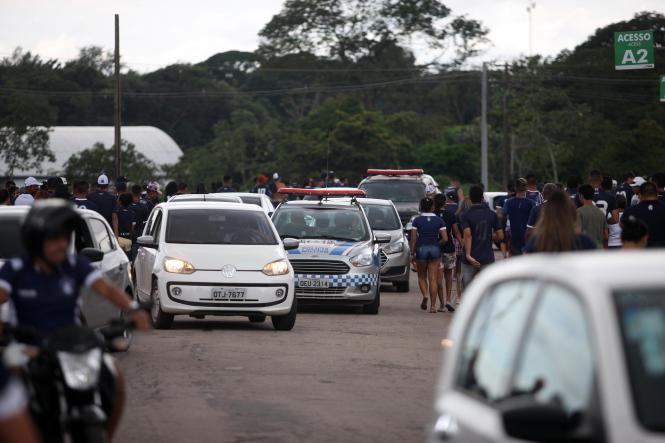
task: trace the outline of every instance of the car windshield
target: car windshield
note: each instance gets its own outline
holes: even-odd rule
[[[634,406],[639,420],[646,429],[659,432],[665,432],[665,368],[665,292],[661,290],[643,291],[626,291],[617,293],[615,297],[625,353],[626,363],[630,377]]]
[[[20,231],[21,227],[21,217],[17,216],[6,216],[0,219],[0,237],[3,241],[0,241],[0,259],[5,259],[23,255],[24,249],[22,244]]]
[[[166,233],[166,242],[182,244],[219,244],[242,245],[274,245],[278,243],[268,220],[263,212],[222,209],[187,209],[174,209],[169,212]]]
[[[368,198],[384,199],[396,202],[419,202],[425,195],[425,187],[421,182],[417,181],[393,180],[380,180],[382,181],[369,182],[362,185],[361,188],[365,190]]]
[[[242,196],[240,197],[243,203],[256,205],[260,207],[262,207],[262,205],[260,197],[248,196]]]
[[[341,208],[319,207],[290,207],[286,206],[277,211],[272,219],[282,239],[287,237],[300,239],[313,238],[320,238],[334,240],[358,242],[369,239],[369,231],[361,212],[355,207]]]
[[[397,214],[392,205],[362,204],[363,207],[367,215],[370,226],[372,230],[385,231],[389,231],[402,229],[402,224]]]

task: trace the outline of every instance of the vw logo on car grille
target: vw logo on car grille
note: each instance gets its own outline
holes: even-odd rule
[[[236,271],[236,268],[232,265],[228,265],[228,264],[223,267],[221,271],[223,276],[227,278],[231,278],[235,275]]]

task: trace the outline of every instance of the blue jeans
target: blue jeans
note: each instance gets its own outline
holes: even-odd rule
[[[416,248],[416,261],[429,261],[440,260],[441,256],[440,247],[437,245],[423,245]]]

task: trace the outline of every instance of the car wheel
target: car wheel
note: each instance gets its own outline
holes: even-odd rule
[[[394,282],[394,288],[395,286],[397,292],[404,293],[409,292],[410,286],[409,287],[409,282],[408,280],[406,281]]]
[[[294,298],[293,303],[291,309],[288,314],[281,316],[272,316],[271,321],[275,329],[281,331],[287,331],[292,330],[295,324],[297,311],[297,299]]]
[[[378,314],[380,305],[380,291],[378,286],[377,284],[377,288],[374,300],[369,304],[363,306],[363,313],[365,314],[374,315]]]
[[[152,286],[151,295],[152,306],[151,309],[151,317],[154,329],[170,329],[173,322],[173,315],[162,312],[157,281],[154,281]]]
[[[255,323],[262,323],[266,320],[266,316],[264,315],[250,315],[249,318],[250,322]]]

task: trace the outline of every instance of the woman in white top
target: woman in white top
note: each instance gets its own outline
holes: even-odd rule
[[[617,223],[608,225],[609,230],[608,239],[608,249],[618,249],[622,248],[623,244],[621,237],[622,232],[621,223]],[[619,219],[621,219],[627,203],[626,196],[619,194],[616,199],[619,212]],[[608,220],[611,216],[611,214],[608,214]]]

